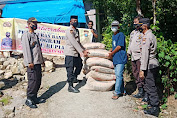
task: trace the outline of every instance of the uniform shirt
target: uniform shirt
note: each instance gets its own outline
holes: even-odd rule
[[[141,64],[140,69],[143,70],[152,69],[158,67],[159,64],[157,59],[156,58],[157,41],[155,35],[151,32],[153,31],[149,30],[144,33],[146,34],[143,34],[142,45],[141,60],[140,58]]]
[[[84,50],[84,49],[80,42],[79,34],[79,30],[78,29],[74,29],[71,25],[66,31],[66,43],[64,53],[66,56],[71,56],[78,57],[78,54],[83,52]]]
[[[127,60],[126,48],[125,35],[121,32],[117,33],[117,34],[112,36],[112,49],[114,50],[117,46],[121,46],[121,49],[113,55],[113,63],[114,65],[121,64],[126,64]]]
[[[130,35],[130,39],[127,53],[131,55],[131,60],[134,61],[139,60],[141,55],[140,49],[141,47],[142,33],[138,32],[140,31],[133,30]]]
[[[94,35],[93,34],[92,41],[93,42],[97,42],[97,37],[96,39]],[[97,34],[97,30],[93,29],[94,33]]]
[[[33,65],[37,64],[41,64],[44,63],[44,59],[43,58],[41,49],[40,44],[38,37],[35,33],[25,32],[22,36],[21,40],[22,39],[23,54],[24,58],[24,65],[27,66],[31,63],[35,64]]]
[[[7,37],[7,38],[2,39],[2,44],[1,42],[2,47],[7,48],[5,47],[10,48],[12,47],[12,39]]]

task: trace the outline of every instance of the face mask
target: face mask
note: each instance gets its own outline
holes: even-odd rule
[[[113,27],[110,29],[114,32],[118,31],[118,27]]]
[[[78,22],[73,22],[75,23],[71,23],[74,28],[75,26],[75,29],[78,25]]]
[[[37,27],[36,25],[32,25],[31,27],[34,31],[35,29],[36,31]]]
[[[134,24],[134,28],[137,29],[138,28],[138,24]]]
[[[10,37],[9,33],[8,35],[7,33],[6,37]]]

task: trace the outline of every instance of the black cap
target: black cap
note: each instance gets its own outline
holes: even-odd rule
[[[78,19],[78,16],[74,16],[74,15],[69,18],[71,19]]]
[[[149,25],[150,23],[150,19],[148,18],[142,18],[139,20],[139,24],[145,24]]]
[[[32,17],[28,19],[27,23],[32,22],[38,22],[36,18],[34,17]]]

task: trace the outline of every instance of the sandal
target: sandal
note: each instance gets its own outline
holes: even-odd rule
[[[115,94],[112,96],[112,97],[113,100],[117,100],[120,96]]]

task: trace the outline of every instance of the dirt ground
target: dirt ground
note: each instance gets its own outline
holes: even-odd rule
[[[84,75],[82,74],[77,78],[83,81],[78,84],[75,84],[76,88],[80,89],[80,93],[70,93],[67,91],[68,85],[66,81],[67,80],[65,67],[63,66],[64,61],[60,62],[62,63],[56,65],[56,71],[51,73],[43,73],[44,75],[42,79],[42,84],[39,92],[39,96],[46,99],[46,102],[38,105],[38,109],[31,109],[24,104],[26,96],[26,89],[28,83],[24,82],[17,84],[11,88],[4,90],[5,96],[12,96],[11,103],[5,106],[0,106],[0,118],[5,118],[5,116],[9,117],[22,118],[153,118],[153,116],[145,115],[143,114],[142,110],[136,110],[137,106],[135,99],[128,95],[120,98],[117,100],[111,100],[112,95],[112,91],[106,92],[102,92],[90,91],[83,88],[86,82],[86,79],[84,79]],[[10,113],[13,111],[14,114]]]

